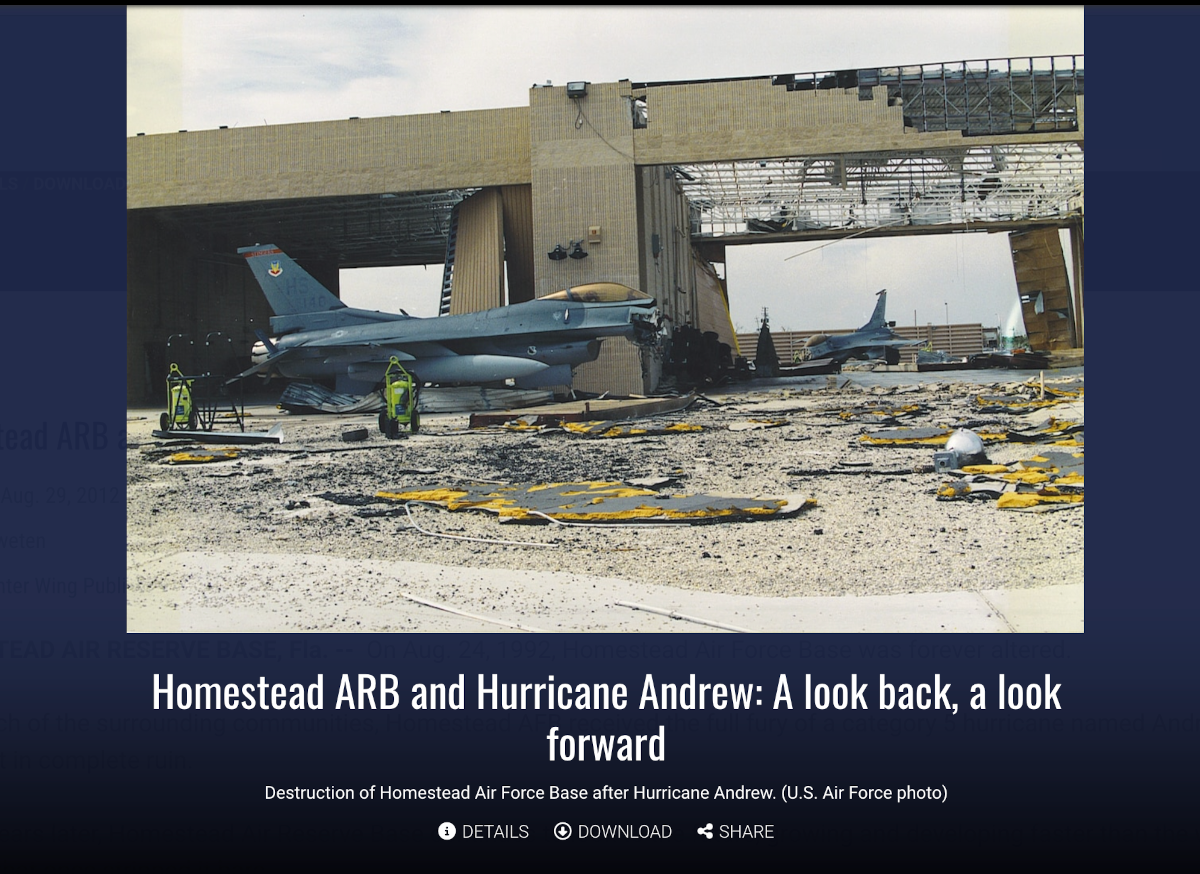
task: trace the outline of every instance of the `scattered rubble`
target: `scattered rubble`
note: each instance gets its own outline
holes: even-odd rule
[[[530,424],[536,430],[468,429],[467,415],[435,414],[423,418],[421,431],[402,441],[386,441],[374,427],[374,416],[289,415],[270,408],[255,411],[264,426],[285,422],[289,442],[207,450],[150,439],[155,416],[128,418],[128,548],[131,556],[272,553],[357,560],[403,560],[436,564],[467,574],[489,567],[587,573],[626,581],[746,595],[869,595],[1033,588],[1083,581],[1083,381],[1069,383],[955,382],[863,386],[853,376],[799,386],[744,384],[724,395],[711,390],[703,403],[671,404],[650,416],[601,423],[597,435],[618,427],[625,439],[587,439],[593,432]],[[658,496],[700,495],[736,499],[805,494],[804,511],[764,523],[737,521],[716,525],[569,527],[551,524],[522,529],[522,540],[556,547],[533,550],[503,539],[498,516],[422,507],[421,521],[462,539],[423,536],[411,523],[400,495],[436,485],[457,493],[476,482],[490,489],[596,482],[623,484],[652,493],[644,499],[667,506]],[[233,617],[239,608],[237,571],[222,586],[192,590],[187,580],[157,573],[130,577],[130,604],[145,603],[153,587],[171,587],[173,604],[217,603]],[[934,452],[959,427],[982,436],[993,469],[935,471]],[[366,579],[332,580],[315,597],[367,606],[395,596]],[[223,459],[221,464],[164,463],[183,453]],[[343,443],[340,435],[361,426],[369,432],[362,442]],[[996,512],[1010,502],[1029,505],[1029,512]],[[288,580],[267,578],[266,584],[285,592]],[[753,430],[734,430],[738,423],[759,423]],[[1036,511],[1068,506],[1073,512]],[[480,613],[486,605],[460,607]]]

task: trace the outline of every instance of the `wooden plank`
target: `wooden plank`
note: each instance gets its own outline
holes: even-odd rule
[[[501,424],[516,419],[534,420],[534,424],[543,425],[563,422],[602,421],[643,417],[682,410],[693,404],[697,396],[691,394],[683,396],[668,398],[631,398],[578,401],[548,405],[530,409],[480,413],[471,414],[469,427],[478,428]]]

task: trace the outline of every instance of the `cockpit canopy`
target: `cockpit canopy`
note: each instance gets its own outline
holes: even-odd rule
[[[581,302],[611,302],[652,301],[652,297],[646,293],[622,284],[613,282],[596,282],[575,286],[544,296],[539,300],[555,300]]]

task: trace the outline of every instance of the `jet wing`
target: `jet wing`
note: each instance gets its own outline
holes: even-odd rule
[[[280,364],[295,365],[301,362],[318,362],[329,365],[337,364],[342,365],[379,363],[386,364],[393,355],[402,362],[415,360],[417,356],[402,350],[380,344],[355,346],[323,345],[294,346],[275,353],[226,381],[226,385],[257,374],[267,374],[279,368]],[[436,347],[441,349],[440,355],[452,356],[456,354],[443,347]],[[436,346],[436,344],[415,344],[419,346]],[[432,355],[438,354],[435,349],[428,352]]]
[[[269,372],[283,359],[287,358],[294,350],[289,349],[278,353],[254,365],[250,368],[226,380],[225,385],[229,385],[243,379],[260,373]]]

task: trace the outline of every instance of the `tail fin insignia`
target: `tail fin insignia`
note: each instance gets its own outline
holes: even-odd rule
[[[284,316],[331,311],[344,308],[345,304],[285,253],[272,244],[238,248],[238,253],[244,256],[276,316]]]

